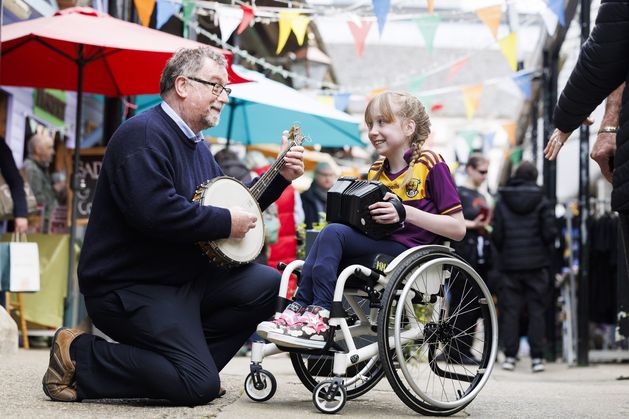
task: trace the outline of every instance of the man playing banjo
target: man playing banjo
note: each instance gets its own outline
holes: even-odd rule
[[[257,264],[242,264],[232,269],[215,265],[197,246],[197,242],[242,238],[260,222],[250,209],[205,205],[190,201],[198,186],[223,174],[206,146],[200,143],[203,139],[201,131],[218,124],[221,110],[228,100],[226,59],[208,47],[179,50],[168,62],[161,76],[160,91],[163,103],[124,122],[115,133],[109,143],[100,174],[78,267],[80,289],[84,296],[87,310],[94,324],[118,344],[72,329],[59,329],[53,340],[50,363],[43,380],[44,391],[52,400],[69,401],[98,398],[143,398],[166,399],[178,405],[203,405],[220,395],[219,373],[259,324],[273,314],[280,276],[273,268]],[[257,201],[262,210],[272,203],[290,182],[303,174],[303,147],[294,145],[284,156],[284,164]],[[287,148],[287,133],[283,133],[283,148]]]

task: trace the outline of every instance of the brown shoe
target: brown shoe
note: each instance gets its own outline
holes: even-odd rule
[[[78,400],[74,378],[75,376],[75,362],[70,359],[70,345],[74,339],[84,332],[75,329],[61,328],[56,331],[53,338],[51,347],[49,365],[42,381],[43,389],[44,393],[54,401],[63,401],[70,402]]]
[[[223,397],[226,393],[226,389],[225,388],[221,386],[219,390],[218,397],[219,398]]]

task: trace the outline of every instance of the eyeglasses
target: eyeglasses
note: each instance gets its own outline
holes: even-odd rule
[[[223,91],[225,91],[228,97],[231,93],[232,89],[228,88],[221,84],[216,82],[211,82],[194,77],[192,77],[186,76],[186,78],[212,87],[212,93],[217,96],[220,96]]]
[[[481,170],[475,169],[479,174],[483,175],[487,175],[488,171],[489,170]]]

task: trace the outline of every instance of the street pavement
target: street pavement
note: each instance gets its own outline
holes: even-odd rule
[[[138,400],[85,401],[81,403],[60,403],[50,401],[41,390],[41,379],[47,366],[49,350],[45,349],[20,350],[17,355],[0,358],[0,418],[215,418],[219,419],[266,418],[324,418],[312,404],[311,395],[301,384],[293,371],[288,355],[282,354],[264,359],[263,367],[274,374],[278,383],[278,391],[272,399],[263,403],[252,402],[244,393],[243,384],[248,371],[249,358],[236,357],[225,368],[221,375],[227,394],[207,405],[193,408],[165,405],[161,402]],[[585,367],[568,367],[562,363],[547,364],[547,372],[534,374],[530,370],[530,361],[526,359],[518,364],[515,372],[505,372],[497,366],[485,387],[471,404],[453,417],[494,418],[629,418],[629,364],[602,364]],[[419,416],[398,399],[385,380],[365,395],[346,404],[339,416],[345,418],[403,418]]]

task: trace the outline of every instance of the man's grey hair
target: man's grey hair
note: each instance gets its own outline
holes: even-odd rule
[[[160,84],[160,96],[163,98],[174,86],[175,79],[179,76],[192,76],[202,68],[206,59],[211,59],[221,66],[226,67],[227,63],[225,57],[214,49],[208,46],[202,46],[197,48],[183,48],[178,50],[168,61],[161,75]]]
[[[28,156],[31,157],[35,156],[36,152],[36,150],[41,143],[48,138],[44,134],[38,133],[34,133],[28,140],[27,144],[27,148]]]

